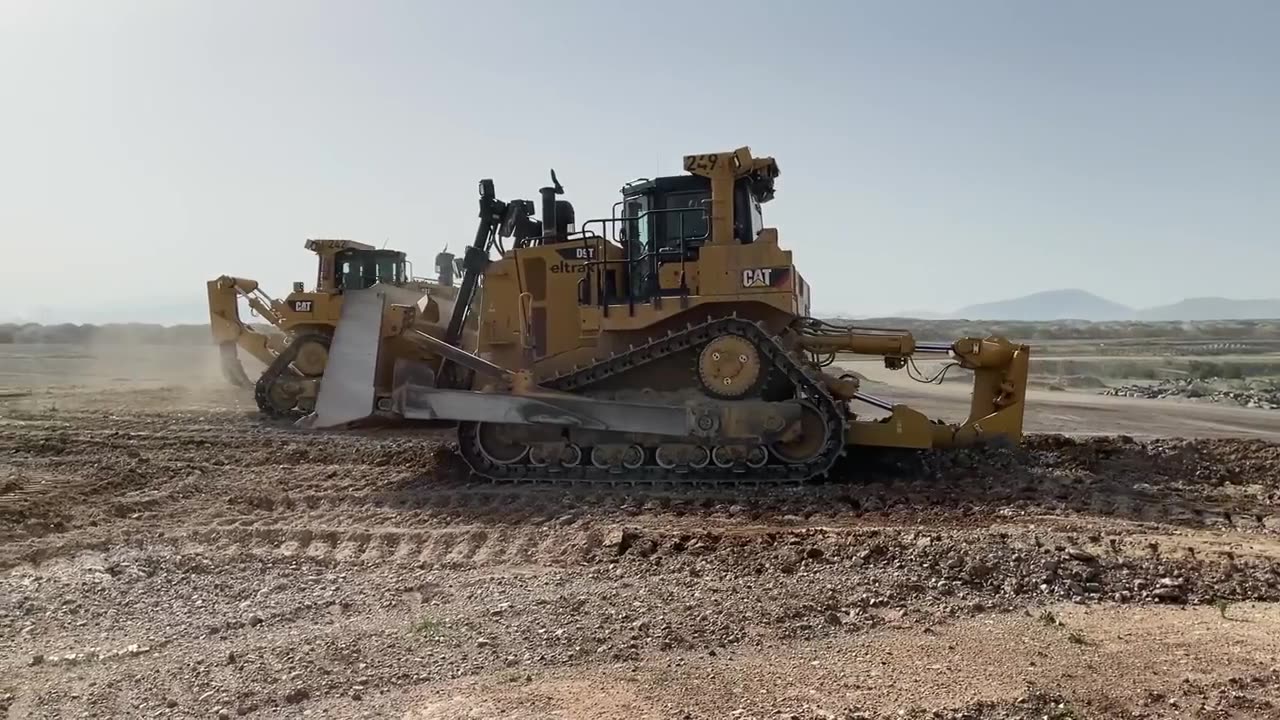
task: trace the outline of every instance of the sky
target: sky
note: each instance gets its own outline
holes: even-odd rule
[[[814,311],[862,316],[909,310],[941,311],[1048,289],[1077,287],[1138,307],[1194,296],[1280,297],[1280,42],[1280,4],[1272,0],[1219,2],[1014,0],[838,2],[491,0],[484,2],[271,0],[0,0],[0,248],[0,322],[204,321],[204,282],[224,273],[255,278],[271,293],[284,296],[293,280],[313,281],[315,259],[302,248],[307,237],[344,237],[406,250],[424,276],[440,248],[461,248],[475,232],[477,180],[493,177],[500,198],[534,198],[554,167],[581,219],[608,215],[621,185],[637,177],[679,173],[683,154],[725,151],[744,145],[779,162],[778,193],[763,213],[813,289]]]

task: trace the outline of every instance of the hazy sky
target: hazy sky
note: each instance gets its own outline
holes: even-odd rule
[[[282,296],[293,279],[312,281],[315,261],[301,247],[306,237],[348,237],[407,250],[423,275],[444,243],[459,249],[474,232],[476,181],[492,176],[501,198],[534,197],[553,166],[582,218],[607,215],[621,184],[636,177],[678,173],[681,155],[745,146],[778,159],[782,173],[765,215],[814,288],[816,310],[862,314],[954,307],[1046,289],[1077,286],[1132,305],[1152,305],[1197,295],[1280,297],[1280,2],[985,2],[708,2],[428,2],[0,0],[0,239],[4,252],[0,319],[202,321],[204,281],[223,273],[250,276]]]

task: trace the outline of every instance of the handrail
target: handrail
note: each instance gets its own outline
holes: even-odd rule
[[[619,208],[625,204],[626,200],[620,200],[611,205],[611,221],[615,220],[619,217],[618,212]],[[610,240],[617,241],[616,231],[615,234]]]
[[[652,215],[656,215],[678,213],[681,217],[681,233],[682,239],[693,240],[699,240],[706,239],[710,234],[709,224],[710,215],[705,207],[685,207],[683,208],[662,208],[649,210],[634,216],[625,215],[607,218],[594,218],[583,222],[581,233],[586,234],[588,227],[594,223],[600,224],[603,228],[607,225],[614,225],[619,222],[630,221],[637,221]],[[701,235],[685,238],[683,236],[684,213],[699,213],[708,220],[708,231]],[[597,235],[604,236],[608,234],[603,231]],[[616,207],[622,203],[614,203]]]
[[[634,216],[589,219],[582,224],[583,247],[593,251],[585,262],[584,276],[580,283],[587,282],[595,268],[595,292],[598,304],[606,316],[608,312],[607,298],[604,289],[604,275],[608,265],[625,264],[629,269],[647,260],[650,269],[649,280],[653,287],[646,288],[648,297],[653,298],[660,293],[660,282],[658,278],[659,258],[679,254],[681,264],[680,281],[680,290],[683,295],[688,293],[685,267],[689,242],[703,240],[710,236],[710,215],[705,207],[687,207],[683,208],[665,208],[649,210]],[[675,214],[679,216],[679,248],[658,247],[656,233],[652,241],[652,248],[638,257],[632,257],[632,241],[621,241],[625,256],[621,259],[609,259],[605,256],[604,244],[607,234],[606,227],[624,221],[640,221],[649,215]],[[707,221],[708,231],[698,236],[686,237],[684,230],[686,213],[700,213]],[[628,283],[627,294],[629,312],[634,312],[635,293]],[[601,227],[602,232],[589,234],[588,227],[597,222]],[[589,301],[589,293],[580,292],[579,297]],[[594,248],[587,244],[588,238],[597,240]]]

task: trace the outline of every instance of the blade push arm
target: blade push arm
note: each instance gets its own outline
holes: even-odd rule
[[[848,440],[853,444],[882,445],[905,447],[948,447],[969,444],[998,437],[1017,442],[1022,436],[1030,346],[1013,343],[1002,337],[964,338],[951,343],[918,343],[908,331],[850,328],[824,326],[806,329],[798,341],[802,348],[817,355],[843,353],[882,356],[890,369],[901,369],[918,354],[945,354],[957,365],[975,373],[968,418],[960,424],[947,424],[931,420],[916,410],[867,396],[849,387],[849,379],[840,379],[847,391],[835,393],[851,399],[859,399],[891,412],[888,418],[850,423]]]
[[[207,282],[207,287],[211,329],[215,342],[220,345],[239,345],[262,363],[268,365],[274,360],[275,356],[268,344],[268,337],[247,325],[239,318],[238,298],[244,297],[251,308],[273,325],[279,325],[281,319],[271,306],[271,299],[259,290],[257,281],[227,276],[223,276]]]

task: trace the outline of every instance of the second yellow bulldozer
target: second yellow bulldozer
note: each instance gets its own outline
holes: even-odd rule
[[[437,279],[415,278],[405,253],[344,239],[307,239],[304,246],[318,257],[315,283],[309,291],[302,282],[295,282],[291,294],[278,300],[265,293],[255,280],[225,275],[206,283],[212,332],[221,354],[221,369],[225,378],[234,385],[254,388],[257,405],[264,414],[275,417],[299,417],[313,410],[319,379],[325,371],[332,335],[341,315],[344,292],[378,286],[395,302],[416,307],[415,319],[430,332],[433,323],[450,314],[458,291],[454,282],[457,268],[453,255],[445,251],[436,256]],[[251,381],[239,359],[238,350],[242,349],[266,368],[258,379]],[[242,301],[269,327],[260,329],[242,321],[238,311]]]
[[[810,288],[779,241],[778,231],[763,224],[761,207],[774,198],[778,164],[743,147],[733,151],[685,156],[685,174],[627,183],[610,217],[586,221],[579,227],[554,173],[538,200],[499,201],[491,181],[480,182],[480,226],[462,261],[463,273],[446,326],[426,333],[417,319],[422,308],[398,300],[387,284],[346,290],[307,427],[335,427],[364,422],[444,421],[456,425],[460,452],[475,473],[488,478],[618,482],[798,481],[825,474],[850,445],[930,448],[1021,437],[1029,348],[998,337],[973,337],[946,343],[919,343],[906,331],[842,327],[810,317]],[[889,369],[908,368],[918,354],[946,355],[975,374],[969,418],[952,425],[864,393],[856,376],[831,370],[840,353],[880,356]],[[474,339],[461,331],[474,322]]]

